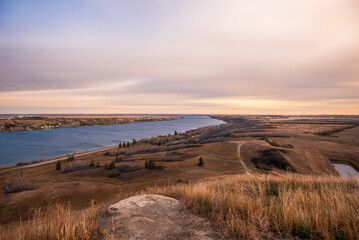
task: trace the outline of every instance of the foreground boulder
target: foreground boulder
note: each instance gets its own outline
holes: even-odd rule
[[[176,199],[165,196],[150,194],[140,195],[128,198],[108,207],[109,216],[104,224],[104,228],[107,235],[107,239],[142,239],[146,240],[161,239],[201,239],[205,240],[212,239],[222,239],[211,230],[209,222],[205,219],[190,213],[182,208],[180,202]]]

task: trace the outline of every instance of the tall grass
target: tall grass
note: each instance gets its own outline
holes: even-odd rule
[[[69,205],[62,205],[58,204],[50,206],[43,210],[39,208],[36,211],[32,220],[25,222],[20,221],[20,222],[5,226],[0,227],[0,239],[6,240],[9,239],[25,240],[32,239],[61,239],[65,240],[74,239],[97,239],[101,237],[102,233],[98,226],[98,214],[101,208],[102,207],[97,206],[92,202],[91,206],[83,210],[75,210]]]
[[[225,237],[250,239],[290,238],[294,236],[301,238],[318,239],[358,239],[359,233],[359,179],[344,179],[337,177],[317,177],[297,175],[292,175],[257,177],[243,175],[215,178],[209,181],[186,184],[182,183],[163,187],[151,187],[141,192],[165,195],[180,199],[186,207],[198,214],[206,216],[215,224]],[[120,200],[139,193],[139,189],[128,188],[122,190],[107,203],[97,204],[92,203],[88,208],[81,210],[75,210],[69,205],[56,204],[45,209],[38,209],[35,213],[33,219],[26,222],[20,222],[0,227],[0,239],[99,239],[103,236],[98,222],[108,206]]]
[[[190,209],[199,214],[205,215],[228,237],[251,239],[259,239],[275,237],[289,237],[296,236],[300,238],[323,239],[358,239],[359,233],[359,179],[353,179],[345,180],[334,177],[317,177],[294,175],[279,177],[271,176],[262,178],[244,175],[239,175],[201,183],[172,185],[164,188],[157,187],[148,189],[148,192],[170,196],[180,199]]]

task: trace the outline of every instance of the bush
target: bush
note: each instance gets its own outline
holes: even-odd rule
[[[65,161],[69,162],[73,162],[75,159],[74,154],[70,155],[67,155],[67,160]]]
[[[97,168],[101,167],[100,166],[99,162],[97,162],[96,165]]]
[[[146,159],[145,164],[145,169],[160,169],[160,170],[164,169],[164,166],[162,165],[157,167],[155,162],[156,161],[152,160],[147,161]]]
[[[106,164],[105,162],[104,169],[106,169],[107,171],[108,167],[107,162]]]
[[[61,170],[61,162],[58,160],[56,164],[56,170]]]
[[[148,169],[155,169],[156,168],[156,164],[155,162],[156,161],[150,160],[148,164]]]
[[[15,165],[20,166],[22,166],[30,164],[31,163],[25,162],[19,162]]]
[[[12,193],[24,191],[33,189],[34,188],[32,184],[29,182],[23,179],[23,177],[19,177],[19,178],[12,181],[9,181],[5,183],[3,187],[4,193]]]
[[[202,156],[201,158],[200,156],[199,161],[197,165],[200,166],[204,166],[204,162]]]
[[[95,166],[94,161],[93,159],[92,159],[89,165],[90,167],[94,167]]]
[[[116,168],[121,172],[131,172],[136,171],[141,169],[141,167],[137,166],[123,165],[121,165]]]
[[[137,144],[137,142],[134,138],[132,142],[133,145]]]
[[[85,170],[89,168],[90,168],[86,161],[79,161],[75,162],[71,162],[65,165],[63,169],[62,168],[62,173],[66,173],[80,170]]]

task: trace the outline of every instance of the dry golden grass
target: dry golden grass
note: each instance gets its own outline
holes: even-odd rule
[[[273,176],[259,176],[237,175],[231,176],[214,178],[210,180],[187,184],[177,184],[164,187],[151,187],[141,192],[166,195],[180,199],[184,205],[196,213],[207,216],[225,237],[233,237],[243,239],[264,239],[293,237],[317,239],[356,239],[359,234],[359,179],[344,179],[336,177],[316,177],[299,175]],[[108,205],[138,193],[131,189],[125,189],[106,203],[98,204],[93,203],[87,208],[83,210],[76,210],[68,206],[57,204],[49,207],[44,210],[38,209],[33,219],[27,222],[20,222],[3,226],[0,230],[0,239],[99,239],[103,236],[102,231],[99,227],[99,222]]]
[[[0,239],[17,239],[21,240],[30,239],[94,239],[101,237],[101,231],[98,227],[98,214],[101,207],[97,207],[93,202],[90,207],[83,210],[75,210],[69,205],[66,206],[58,204],[49,207],[43,211],[42,209],[37,209],[34,218],[30,221],[24,222],[20,222],[2,227],[0,233]]]
[[[359,181],[354,179],[345,180],[334,177],[316,177],[296,175],[290,175],[282,177],[255,177],[244,175],[238,175],[200,183],[175,185],[164,188],[150,188],[148,192],[170,196],[180,199],[188,208],[199,214],[205,215],[228,237],[251,239],[276,238],[297,236],[301,238],[324,239],[356,239],[359,234]]]
[[[128,188],[128,189],[125,188],[110,200],[99,204],[93,199],[88,207],[80,210],[72,207],[71,204],[57,204],[51,205],[45,208],[37,208],[33,217],[31,220],[23,222],[21,220],[17,222],[5,225],[0,225],[0,240],[7,240],[14,239],[18,240],[47,239],[71,240],[75,239],[88,240],[102,239],[104,236],[103,230],[99,227],[101,218],[104,216],[109,205],[114,203],[112,201],[118,201],[137,194],[136,190]]]

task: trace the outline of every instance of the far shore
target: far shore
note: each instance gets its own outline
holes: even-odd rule
[[[11,115],[9,116],[2,116],[0,119],[0,132],[28,131],[35,130],[66,128],[78,127],[91,126],[112,125],[143,122],[164,121],[175,120],[183,118],[179,116],[167,115]]]

